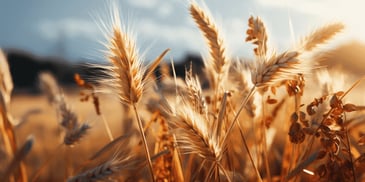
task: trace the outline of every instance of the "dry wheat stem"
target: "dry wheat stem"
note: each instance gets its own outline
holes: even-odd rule
[[[9,113],[8,114],[8,110],[6,102],[6,93],[0,92],[0,115],[1,113],[0,122],[0,129],[6,152],[10,157],[15,155],[17,151],[16,137],[15,134],[13,126],[11,121],[11,117]],[[10,176],[10,181],[13,181],[13,178],[15,178],[14,180],[26,182],[24,181],[27,181],[27,174],[26,169],[22,161],[21,161],[17,170],[18,175],[16,176]],[[10,97],[9,100],[10,102]]]
[[[147,141],[146,137],[144,133],[142,122],[139,115],[137,111],[136,104],[134,104],[136,103],[132,104],[133,108],[137,121],[141,137],[142,137],[143,145],[144,143],[144,148],[146,156],[148,163],[149,168],[152,180],[152,181],[156,181],[155,180],[154,174],[153,167],[150,154],[148,147]]]
[[[160,64],[164,57],[170,50],[171,49],[167,49],[165,50],[153,61],[152,62],[148,68],[148,70],[146,72],[144,77],[143,78],[144,81],[149,78],[153,74],[155,70]]]
[[[267,144],[266,126],[265,121],[266,120],[262,119],[261,123],[262,137],[263,159],[267,177],[266,177],[268,182],[270,182],[272,181],[271,177],[271,173],[270,170],[268,157]],[[265,117],[265,103],[264,99],[261,99],[262,103],[262,118],[266,118]],[[261,97],[264,97],[264,95],[261,95]]]
[[[52,152],[51,151],[51,155],[45,160],[46,161],[42,163],[41,167],[39,167],[33,175],[33,176],[30,181],[33,182],[39,181],[38,179],[41,174],[46,168],[47,166],[51,161],[53,159],[57,156],[58,156],[58,153],[57,153],[61,148],[63,145],[64,144],[59,144],[57,148]]]
[[[296,176],[305,168],[317,159],[318,153],[319,152],[315,152],[304,161],[297,165],[297,167],[293,169],[293,170],[289,172],[285,179],[285,181],[289,181],[292,178]]]
[[[1,49],[0,50],[0,90],[4,98],[5,105],[8,105],[10,102],[11,98],[11,94],[14,86],[13,83],[9,68],[9,65],[7,60],[6,57]]]
[[[232,131],[234,126],[237,121],[239,116],[243,109],[246,105],[248,101],[254,94],[257,90],[256,87],[252,87],[250,91],[246,96],[241,103],[239,108],[237,112],[234,117],[234,118],[230,124],[224,137],[223,138],[222,142],[225,143],[226,143],[226,141],[228,137],[228,136]]]
[[[109,140],[112,141],[114,140],[114,138],[112,134],[111,130],[107,121],[105,118],[104,114],[101,114],[100,116],[102,120],[106,131],[108,136]]]
[[[22,164],[22,162],[27,155],[28,155],[31,150],[33,146],[34,140],[33,136],[29,136],[26,141],[20,149],[15,154],[13,159],[5,171],[4,176],[3,174],[2,179],[6,181],[10,179],[9,178],[14,170]],[[24,181],[28,181],[26,174],[24,177]]]
[[[257,175],[259,181],[262,182],[262,178],[258,169],[253,159],[253,157],[250,151],[250,149],[247,143],[246,137],[244,135],[243,130],[239,122],[237,123],[239,128],[241,138],[242,138],[244,145],[245,148],[248,154],[252,167],[253,167],[256,174],[256,177]]]
[[[347,149],[348,149],[347,151],[349,155],[351,168],[354,181],[355,182],[356,182],[356,172],[355,168],[354,161],[351,150],[351,145],[350,141],[349,132],[347,126],[344,126],[345,133],[346,137],[346,140],[348,145]]]

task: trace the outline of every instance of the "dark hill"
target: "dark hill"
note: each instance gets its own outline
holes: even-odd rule
[[[99,77],[104,75],[101,69],[88,67],[85,60],[84,63],[74,63],[68,60],[63,59],[55,57],[40,57],[24,51],[16,50],[12,49],[4,50],[7,57],[14,84],[14,91],[17,92],[22,91],[26,91],[35,93],[39,92],[38,83],[38,74],[45,71],[52,72],[50,73],[54,74],[59,83],[64,86],[76,86],[73,79],[75,73],[79,73],[85,78],[90,78],[86,81],[90,81],[92,82],[91,78]],[[185,69],[192,61],[193,65],[194,71],[195,72],[200,74],[203,66],[202,60],[199,56],[193,55],[188,55],[182,60],[178,60],[175,65],[177,76],[184,76]],[[159,74],[157,70],[156,74]]]

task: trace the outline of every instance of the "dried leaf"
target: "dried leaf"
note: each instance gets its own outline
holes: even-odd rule
[[[331,108],[337,108],[341,103],[341,101],[339,100],[337,95],[333,95],[330,100],[330,104]]]
[[[303,132],[306,134],[310,135],[314,135],[315,133],[315,129],[309,127],[305,127],[304,129],[303,127]]]
[[[292,143],[298,144],[302,143],[305,139],[305,134],[301,128],[301,125],[299,123],[295,122],[293,122],[290,127],[289,132],[289,138]]]
[[[319,160],[324,158],[327,154],[327,152],[323,150],[319,151],[317,158]]]
[[[313,105],[311,104],[307,106],[306,110],[308,114],[308,115],[312,115],[316,114],[316,112]]]
[[[269,95],[266,102],[269,104],[276,104],[278,101],[275,99],[271,99]]]
[[[306,120],[306,114],[304,112],[300,111],[299,114],[299,120],[303,122],[304,121]]]
[[[355,111],[357,110],[357,106],[353,104],[346,104],[343,106],[343,110],[346,112],[350,112]]]
[[[328,118],[324,120],[323,123],[325,125],[329,126],[333,124],[334,122],[335,121],[331,118]]]
[[[342,91],[340,91],[334,94],[339,97],[340,97],[345,93]]]
[[[316,169],[315,173],[319,175],[320,177],[324,177],[326,175],[327,171],[326,166],[323,164],[321,165]]]
[[[291,115],[290,120],[292,123],[299,121],[298,120],[298,116],[296,112],[295,112]]]
[[[360,146],[365,145],[365,135],[362,135],[358,141],[358,143]]]

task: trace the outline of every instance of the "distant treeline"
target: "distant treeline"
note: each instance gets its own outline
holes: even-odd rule
[[[15,87],[14,90],[15,92],[24,90],[39,93],[38,82],[38,75],[40,72],[49,71],[55,76],[59,83],[65,86],[74,86],[75,84],[73,79],[75,73],[78,73],[89,82],[94,82],[93,78],[100,78],[104,75],[103,70],[87,65],[91,62],[95,63],[95,60],[80,60],[76,62],[55,57],[42,57],[33,55],[27,52],[11,49],[5,50],[9,63],[10,69]],[[365,44],[356,41],[352,41],[335,48],[331,51],[329,51],[324,54],[319,54],[318,59],[319,57],[318,63],[324,67],[333,68],[345,72],[349,75],[363,76],[365,72]],[[203,62],[201,56],[192,54],[187,54],[182,60],[174,60],[174,63],[177,76],[184,77],[185,69],[190,67],[190,63],[192,63],[193,71],[194,72],[202,76]],[[159,78],[159,69],[157,69],[156,74],[157,78]],[[206,87],[206,83],[201,83]]]
[[[64,86],[75,86],[74,77],[75,72],[79,74],[89,82],[94,82],[93,78],[100,78],[101,76],[105,76],[102,69],[89,65],[89,61],[86,60],[74,62],[56,57],[43,57],[34,55],[28,52],[11,49],[5,50],[7,57],[14,84],[14,92],[20,92],[25,91],[35,93],[39,93],[38,78],[39,73],[44,72],[51,72],[56,78],[59,83]],[[174,61],[177,76],[184,76],[185,70],[192,63],[194,72],[201,73],[203,66],[202,58],[198,55],[188,54],[181,60],[176,60]],[[159,69],[156,69],[156,75],[159,79]]]

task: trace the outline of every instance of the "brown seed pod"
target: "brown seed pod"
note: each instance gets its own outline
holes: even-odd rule
[[[318,152],[317,158],[318,160],[322,159],[327,155],[327,151],[323,150],[322,150]]]
[[[290,120],[292,123],[299,121],[298,120],[298,116],[296,112],[295,112],[291,115]]]
[[[297,122],[293,122],[290,127],[289,132],[289,137],[291,142],[297,144],[298,144],[302,143],[305,139],[305,134],[302,129],[300,124]]]
[[[352,112],[357,110],[357,106],[353,104],[346,104],[343,106],[343,110],[346,112]]]
[[[327,174],[327,170],[325,165],[323,164],[319,166],[315,171],[315,173],[321,177],[323,177]]]
[[[276,104],[278,102],[277,99],[274,99],[270,98],[270,97],[269,95],[266,102],[269,104]]]

